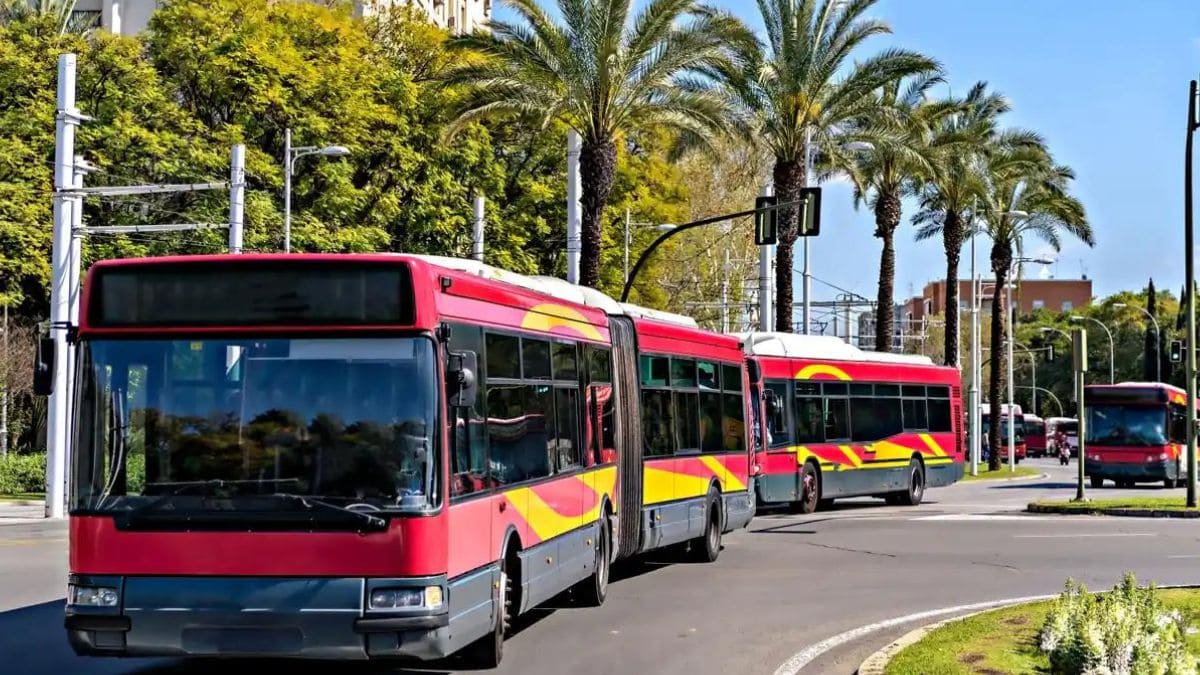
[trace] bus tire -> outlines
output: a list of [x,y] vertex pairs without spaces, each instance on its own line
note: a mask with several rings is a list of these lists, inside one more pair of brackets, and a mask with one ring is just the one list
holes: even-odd
[[720,555],[723,525],[721,509],[721,501],[719,493],[715,488],[710,488],[706,501],[706,521],[704,533],[699,538],[691,540],[689,550],[693,561],[709,563],[715,562]]
[[823,498],[818,501],[817,510],[820,511],[827,511],[832,509],[835,501],[833,498]]
[[1090,483],[1091,488],[1095,489],[1099,489],[1103,487],[1104,480],[1102,476],[1093,475],[1089,477]]
[[595,564],[593,574],[575,586],[575,598],[582,606],[597,607],[605,603],[611,568],[611,540],[610,529],[608,524],[609,518],[605,509],[602,516],[595,549]]
[[500,576],[498,598],[499,609],[491,632],[463,649],[463,658],[472,669],[492,669],[498,667],[502,659],[505,635],[515,613],[513,602],[516,598],[512,592],[514,580],[510,573],[515,573],[517,568],[513,561],[517,558],[515,552],[510,544],[509,551],[500,562]]
[[799,501],[793,503],[793,511],[802,514],[811,514],[817,510],[820,502],[820,474],[811,462],[807,462],[800,468],[800,490]]
[[1166,478],[1163,482],[1166,489],[1173,489],[1177,483],[1175,479],[1170,478]]
[[923,498],[925,487],[925,474],[923,464],[915,458],[910,461],[908,472],[908,485],[907,489],[896,493],[898,504],[906,506],[916,506],[920,504]]

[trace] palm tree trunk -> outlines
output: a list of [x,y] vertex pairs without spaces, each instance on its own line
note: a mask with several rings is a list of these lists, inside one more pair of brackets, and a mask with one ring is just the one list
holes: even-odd
[[988,393],[990,416],[989,451],[989,469],[998,470],[1000,466],[1001,410],[1001,393],[1005,388],[1007,370],[1006,366],[1005,331],[1007,323],[1004,319],[1004,312],[1010,311],[1010,307],[1004,306],[1002,299],[1011,263],[1012,253],[1011,248],[1000,242],[993,246],[991,257],[995,282],[992,297],[990,377]]
[[883,240],[883,248],[881,253],[877,295],[875,349],[880,352],[890,352],[892,348],[892,327],[894,323],[894,296],[895,262],[894,233],[900,222],[901,214],[901,201],[897,191],[880,193],[875,205],[876,227],[875,236]]
[[943,238],[946,260],[946,284],[944,361],[945,365],[954,366],[958,365],[958,354],[960,347],[960,324],[959,303],[960,299],[958,278],[960,257],[963,240],[963,225],[961,216],[956,210],[947,210],[943,230]]
[[[799,208],[784,208],[778,212],[778,244],[776,252],[775,287],[776,291],[775,306],[776,310],[775,329],[780,332],[793,332],[793,293],[794,249],[799,230]],[[783,203],[799,200],[806,181],[805,167],[802,160],[777,158],[773,170],[773,179],[777,201]]]
[[595,138],[586,135],[581,145],[580,160],[582,228],[582,245],[580,265],[580,284],[596,289],[600,281],[600,254],[602,239],[603,212],[610,195],[614,179],[616,160],[616,147],[612,139],[607,137]]

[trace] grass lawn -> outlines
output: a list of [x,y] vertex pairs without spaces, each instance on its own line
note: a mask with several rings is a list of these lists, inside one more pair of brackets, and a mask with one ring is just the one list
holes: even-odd
[[[1037,635],[1051,606],[1052,600],[992,611],[949,623],[933,631],[920,641],[904,649],[894,657],[885,670],[886,675],[926,675],[932,673],[943,675],[975,675],[985,673],[999,675],[1028,675],[1049,673],[1049,659],[1037,649]],[[1161,597],[1166,607],[1179,609],[1193,626],[1200,622],[1200,591],[1192,589],[1160,590]],[[1200,633],[1192,633],[1187,638],[1191,653],[1200,653]]]
[[0,494],[0,502],[6,501],[27,500],[33,500],[44,501],[45,497],[44,493],[18,493],[16,494]]
[[966,469],[966,472],[962,480],[967,481],[994,480],[1001,480],[1035,476],[1041,474],[1040,470],[1034,467],[1027,467],[1017,466],[1014,471],[1009,471],[1007,465],[1002,465],[1000,469],[996,471],[989,471],[987,465],[980,463],[978,476],[972,476],[969,472],[969,465]]
[[1085,502],[1075,502],[1060,500],[1041,500],[1030,505],[1043,508],[1047,507],[1070,513],[1083,513],[1096,512],[1102,509],[1146,509],[1170,511],[1186,511],[1195,509],[1186,509],[1184,495],[1176,496],[1152,497],[1130,497],[1099,499],[1095,499]]

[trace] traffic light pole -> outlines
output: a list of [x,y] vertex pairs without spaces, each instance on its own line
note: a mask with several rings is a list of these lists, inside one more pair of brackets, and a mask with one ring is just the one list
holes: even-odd
[[662,233],[643,251],[632,268],[626,281],[620,298],[620,302],[627,302],[637,276],[651,254],[664,242],[671,237],[684,231],[703,226],[715,224],[735,219],[776,211],[782,208],[794,206],[802,206],[807,203],[808,199],[801,199],[796,201],[764,205],[754,209],[715,216],[682,224]]

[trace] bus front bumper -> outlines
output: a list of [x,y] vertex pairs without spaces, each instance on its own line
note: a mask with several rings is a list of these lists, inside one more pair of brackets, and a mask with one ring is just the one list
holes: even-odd
[[1090,477],[1096,476],[1106,479],[1129,479],[1134,481],[1149,482],[1180,478],[1177,468],[1174,460],[1157,460],[1150,462],[1101,462],[1091,459],[1085,459],[1085,474]]
[[[322,659],[366,659],[376,657],[397,657],[421,660],[442,658],[452,651],[445,577],[377,579],[369,578],[129,577],[72,575],[71,587],[114,589],[119,595],[116,606],[100,607],[72,603],[75,591],[68,599],[64,624],[72,647],[79,655],[209,657],[288,657]],[[417,607],[383,610],[372,609],[367,606],[372,593],[380,590],[425,593],[425,588],[440,587],[441,604],[433,608]]]

